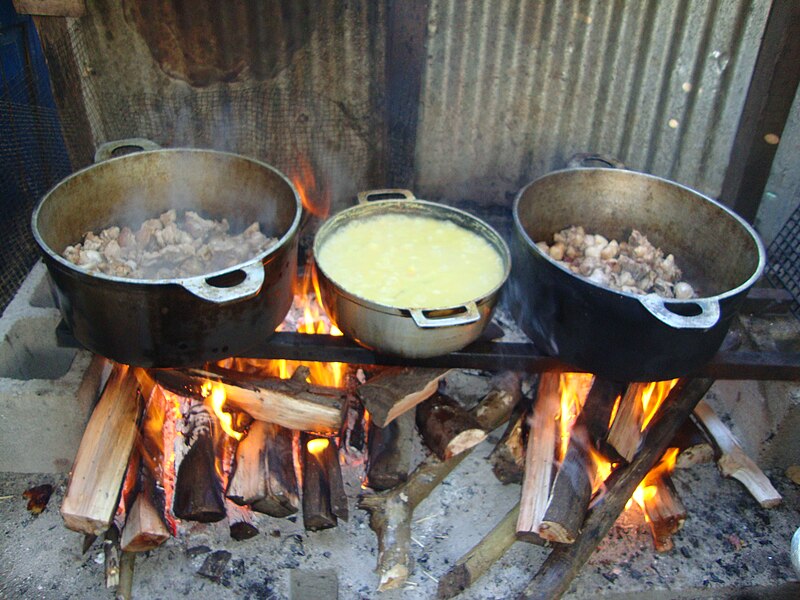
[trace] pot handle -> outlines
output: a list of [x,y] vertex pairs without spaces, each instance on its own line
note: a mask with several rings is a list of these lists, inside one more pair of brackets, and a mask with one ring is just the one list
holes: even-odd
[[610,155],[595,153],[578,153],[571,157],[567,164],[567,168],[582,168],[599,167],[610,168],[627,169],[626,165],[621,161],[615,157]]
[[[194,295],[208,302],[221,305],[250,298],[260,293],[265,277],[264,264],[259,260],[231,272],[205,279],[197,278],[186,279],[180,282],[181,286]],[[230,286],[231,278],[238,276],[243,278]]]
[[431,312],[424,309],[409,309],[410,314],[416,325],[421,328],[436,328],[454,326],[468,324],[480,320],[481,316],[476,303],[473,301],[458,307],[454,307],[451,310],[463,309],[463,311],[453,315],[449,315],[441,317],[433,317],[425,314],[425,312]]
[[410,190],[399,188],[391,188],[387,189],[379,189],[359,192],[357,196],[358,204],[368,204],[373,196],[381,196],[381,199],[390,199],[394,197],[399,197],[399,199],[410,201],[416,200],[415,196]]
[[677,329],[708,329],[716,325],[720,317],[720,307],[717,299],[698,299],[690,302],[692,306],[698,307],[700,311],[697,315],[687,316],[678,314],[669,309],[670,300],[654,294],[648,294],[636,299],[655,317],[670,327]]
[[94,157],[94,162],[98,163],[112,158],[115,151],[121,148],[137,148],[140,150],[156,150],[161,149],[160,145],[152,141],[145,138],[127,138],[101,144],[96,150]]

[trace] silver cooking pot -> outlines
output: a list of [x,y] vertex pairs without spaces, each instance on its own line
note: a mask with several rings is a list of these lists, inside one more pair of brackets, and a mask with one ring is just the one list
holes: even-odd
[[[458,306],[425,307],[391,306],[372,301],[352,293],[344,288],[317,264],[318,277],[324,306],[329,316],[341,331],[360,344],[378,352],[410,358],[423,358],[446,354],[461,349],[477,338],[489,322],[500,290],[510,271],[510,257],[508,247],[499,234],[486,223],[464,211],[433,202],[416,199],[411,191],[394,189],[363,192],[358,196],[359,204],[340,212],[323,224],[316,234],[313,249],[316,257],[329,236],[346,224],[384,214],[415,215],[450,221],[481,236],[498,252],[503,262],[504,273],[501,282],[487,294]],[[396,197],[401,199],[369,200],[377,197],[381,198]]]

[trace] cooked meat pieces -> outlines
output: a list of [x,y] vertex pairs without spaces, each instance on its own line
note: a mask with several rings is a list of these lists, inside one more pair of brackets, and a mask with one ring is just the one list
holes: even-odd
[[194,276],[221,270],[243,262],[257,255],[277,243],[277,238],[269,238],[261,232],[259,223],[255,222],[239,234],[231,234],[226,218],[220,221],[205,219],[195,212],[187,211],[179,218],[175,209],[164,212],[157,218],[145,220],[135,232],[129,227],[112,226],[98,233],[88,232],[81,242],[65,249],[62,256],[87,272],[99,272],[114,276],[145,279],[159,279]]
[[554,234],[552,243],[537,242],[537,246],[551,258],[563,264],[573,272],[601,285],[617,290],[637,294],[654,293],[666,298],[685,299],[696,297],[696,293],[690,284],[681,280],[682,274],[672,254],[665,256],[662,249],[655,247],[640,231],[633,229],[627,241],[609,240],[602,235],[586,233],[582,226],[572,226]]

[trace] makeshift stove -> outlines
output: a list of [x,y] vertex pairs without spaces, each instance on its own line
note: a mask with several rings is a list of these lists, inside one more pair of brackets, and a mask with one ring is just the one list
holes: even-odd
[[[482,598],[503,573],[503,558],[517,539],[544,546],[540,569],[528,586],[529,573],[497,597],[523,592],[523,597],[552,597],[564,592],[617,520],[647,522],[652,534],[651,555],[672,550],[674,535],[691,512],[684,507],[669,476],[670,468],[711,461],[715,453],[724,474],[741,479],[763,508],[777,504],[781,497],[702,399],[715,378],[798,379],[797,354],[725,349],[693,379],[627,386],[578,373],[539,353],[510,327],[501,310],[486,338],[466,350],[444,357],[389,366],[393,359],[376,355],[333,334],[307,287],[297,295],[310,301],[294,308],[280,332],[252,354],[196,370],[145,371],[118,365],[102,367],[111,375],[85,432],[61,510],[68,527],[84,533],[89,547],[95,535],[104,538],[107,583],[130,587],[134,553],[152,550],[171,539],[187,545],[214,522],[224,522],[233,540],[259,539],[259,522],[267,518],[273,535],[282,523],[303,526],[310,538],[340,531],[345,538],[353,533],[348,516],[363,522],[366,510],[378,544],[377,560],[368,549],[361,560],[378,563],[372,586],[357,590],[357,596],[371,598],[372,588],[450,597],[462,591]],[[506,504],[493,501],[482,530],[497,522],[470,551],[466,545],[434,573],[428,549],[415,532],[432,521],[452,539],[461,519],[415,518],[415,508],[453,484],[449,477],[483,440],[507,420],[509,424],[488,457],[471,457],[470,469],[483,466],[484,485],[488,464],[501,483],[522,482],[521,499],[514,507],[514,486],[503,487]],[[224,579],[231,553],[225,550],[206,555],[198,573],[216,581]],[[752,306],[776,304],[775,294],[752,297]],[[604,576],[607,585],[620,577],[613,566]],[[418,573],[436,581],[423,592]],[[633,496],[637,504],[624,513]]]

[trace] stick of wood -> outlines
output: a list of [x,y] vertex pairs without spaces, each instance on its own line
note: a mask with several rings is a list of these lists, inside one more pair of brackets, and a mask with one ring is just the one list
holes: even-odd
[[414,438],[416,434],[414,413],[409,411],[400,416],[383,428],[379,427],[373,422],[369,426],[367,442],[367,453],[368,457],[366,473],[365,486],[377,491],[388,490],[407,480],[411,465]]
[[119,584],[115,596],[115,600],[133,600],[132,589],[136,553],[130,552],[122,552],[120,562],[120,573]]
[[125,552],[140,552],[152,550],[160,545],[171,536],[159,513],[154,506],[150,498],[150,494],[147,490],[141,489],[128,512],[120,543],[121,549]]
[[103,543],[104,559],[105,584],[107,589],[118,586],[119,582],[120,556],[119,531],[115,525],[111,525],[105,534]]
[[293,432],[277,424],[260,421],[254,421],[250,426],[247,436],[239,442],[236,452],[235,466],[227,490],[227,497],[240,505],[250,505],[252,509],[275,517],[282,518],[297,512],[300,504],[298,486],[293,463]]
[[525,468],[523,479],[517,530],[518,539],[527,539],[533,534],[538,537],[542,519],[545,513],[550,496],[554,466],[554,456],[556,444],[556,417],[560,409],[559,383],[560,373],[547,372],[540,375],[538,394],[532,413],[529,418],[531,434],[528,439]]
[[456,400],[451,397],[439,392],[417,405],[416,414],[416,424],[427,447],[436,454],[440,460],[446,460],[482,442],[487,437],[487,432],[480,428],[476,418],[462,407]]
[[496,477],[502,484],[521,483],[523,478],[525,459],[525,440],[527,436],[527,428],[526,424],[527,416],[530,410],[530,403],[522,401],[517,403],[506,428],[502,436],[489,456],[489,461]]
[[640,398],[644,389],[649,384],[636,382],[629,385],[619,405],[618,411],[607,437],[608,442],[626,462],[631,462],[639,447],[642,437],[642,425],[644,417],[644,412]]
[[[469,454],[469,450],[442,462],[434,455],[429,456],[421,462],[404,483],[389,491],[360,497],[358,507],[370,512],[370,526],[377,534],[379,550],[377,570],[380,578],[378,590],[383,591],[404,586],[409,573],[410,520],[414,510],[448,474],[460,464]],[[493,378],[491,390],[473,411],[482,429],[493,430],[505,421],[519,398],[520,376],[515,373],[505,372]]]
[[493,564],[503,556],[516,540],[516,525],[519,513],[520,506],[518,502],[503,518],[500,522],[463,556],[457,560],[453,567],[443,576],[439,580],[437,592],[437,598],[442,600],[452,598],[465,590],[486,573]]
[[303,457],[303,488],[302,501],[304,526],[306,530],[315,531],[335,527],[337,523],[337,517],[333,511],[331,499],[331,486],[328,465],[330,454],[327,450],[331,445],[330,440],[324,439],[327,444],[324,448],[320,447],[313,452],[308,445],[309,441],[321,440],[304,432],[300,437],[301,447],[301,453]]
[[653,495],[645,494],[644,503],[644,511],[651,529],[655,547],[658,552],[667,552],[672,550],[674,546],[672,539],[672,535],[681,529],[687,516],[686,510],[679,498],[669,474],[657,475],[651,482],[646,476],[645,481],[646,485],[655,487]]
[[413,408],[436,392],[440,381],[449,371],[449,369],[437,368],[388,368],[357,388],[356,393],[370,415],[373,422],[380,427],[384,427],[399,415]]
[[732,433],[719,418],[707,402],[701,401],[697,406],[694,413],[698,418],[720,451],[720,457],[717,464],[723,476],[739,480],[763,508],[773,508],[781,504],[782,498],[766,476],[757,465],[744,451]]
[[606,535],[624,509],[627,502],[640,482],[661,457],[682,423],[691,413],[695,406],[711,387],[713,379],[681,379],[672,390],[650,424],[646,436],[646,443],[630,464],[614,471],[607,482],[609,490],[604,497],[592,510],[586,520],[581,534],[573,544],[556,545],[529,584],[517,598],[523,600],[538,598],[549,600],[560,597],[566,592],[574,578]]
[[181,393],[188,387],[198,388],[204,382],[210,380],[221,384],[225,390],[227,402],[251,415],[255,419],[275,423],[290,429],[313,431],[329,435],[338,433],[342,425],[346,395],[344,391],[337,388],[315,385],[296,379],[267,378],[245,374],[218,367],[209,367],[209,370],[190,369],[157,371],[155,376],[157,381],[168,389]]
[[67,527],[86,534],[100,535],[108,529],[117,506],[117,500],[137,431],[137,424],[141,414],[142,402],[137,390],[137,382],[128,366],[116,365],[86,427],[73,467],[66,494],[61,507],[61,513]]

